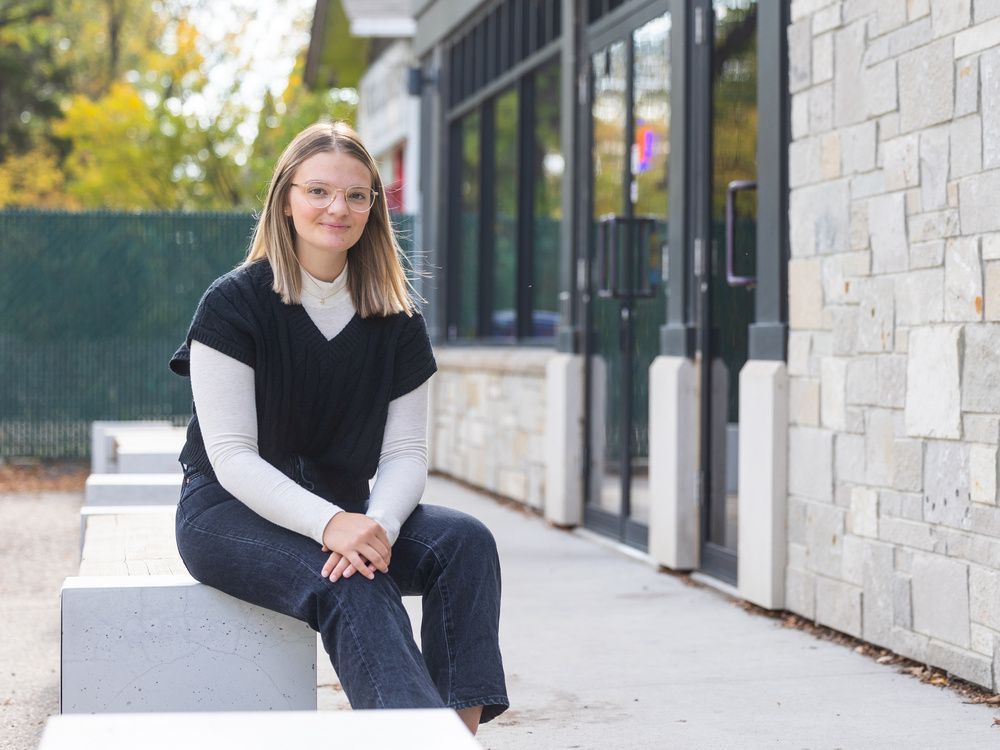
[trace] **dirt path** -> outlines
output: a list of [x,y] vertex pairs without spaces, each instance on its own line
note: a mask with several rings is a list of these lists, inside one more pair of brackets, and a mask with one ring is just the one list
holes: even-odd
[[36,748],[47,717],[59,711],[60,591],[64,578],[77,572],[79,564],[79,510],[83,500],[82,492],[0,492],[0,649],[0,750],[30,750]]

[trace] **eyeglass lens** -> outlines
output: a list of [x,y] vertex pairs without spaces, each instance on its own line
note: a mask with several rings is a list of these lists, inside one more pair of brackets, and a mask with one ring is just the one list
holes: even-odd
[[[358,211],[369,211],[373,205],[375,196],[374,192],[370,187],[362,186],[352,186],[343,189],[348,208]],[[308,184],[303,186],[307,202],[315,208],[327,208],[335,199],[336,195],[341,189],[332,189],[326,186],[317,184]]]

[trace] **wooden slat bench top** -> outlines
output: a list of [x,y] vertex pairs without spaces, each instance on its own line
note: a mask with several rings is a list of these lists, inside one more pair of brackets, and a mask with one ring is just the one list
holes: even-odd
[[161,512],[106,514],[91,515],[87,521],[87,529],[81,557],[79,576],[107,576],[188,575],[177,550],[174,534],[174,523],[175,515],[172,508]]

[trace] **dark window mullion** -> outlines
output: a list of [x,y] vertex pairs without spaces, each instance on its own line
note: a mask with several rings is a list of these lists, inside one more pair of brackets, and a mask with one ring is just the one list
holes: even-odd
[[480,236],[479,295],[477,337],[492,336],[493,284],[496,208],[495,193],[495,99],[490,99],[483,104],[481,117],[480,146]]
[[521,78],[518,92],[519,102],[517,150],[519,161],[517,168],[518,191],[517,228],[518,247],[516,297],[517,314],[516,319],[516,335],[519,339],[533,336],[533,269],[534,189],[536,177],[534,170],[535,155],[540,150],[535,138],[534,85],[535,73]]
[[459,120],[450,127],[449,157],[447,169],[450,200],[448,204],[450,208],[448,223],[449,229],[448,256],[446,304],[446,338],[451,339],[456,338],[461,327],[460,317],[461,313],[462,255],[461,241],[462,237],[462,177],[464,132],[463,121]]

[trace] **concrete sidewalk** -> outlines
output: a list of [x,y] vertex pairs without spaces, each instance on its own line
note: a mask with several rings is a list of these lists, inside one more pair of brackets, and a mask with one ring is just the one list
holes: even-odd
[[928,685],[840,646],[782,626],[779,622],[743,611],[721,593],[689,585],[645,563],[581,535],[549,528],[543,521],[440,478],[430,478],[424,502],[453,506],[479,517],[493,530],[500,550],[504,579],[501,637],[512,709],[480,730],[479,740],[489,750],[581,748],[921,748],[1000,748],[1000,728],[992,725],[1000,709],[964,704],[957,693]]

